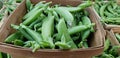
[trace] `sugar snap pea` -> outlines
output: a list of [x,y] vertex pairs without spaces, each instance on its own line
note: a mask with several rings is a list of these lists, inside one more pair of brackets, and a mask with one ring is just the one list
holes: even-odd
[[62,17],[63,17],[69,26],[73,26],[72,25],[74,18],[71,13],[67,10],[66,10],[63,8],[55,8],[55,11]]
[[68,32],[68,30],[65,23],[64,19],[61,19],[58,24],[57,28],[59,36],[62,37],[62,34],[64,34],[66,42],[72,41],[68,44],[71,45],[72,50],[74,47],[76,50],[77,47],[71,38]]

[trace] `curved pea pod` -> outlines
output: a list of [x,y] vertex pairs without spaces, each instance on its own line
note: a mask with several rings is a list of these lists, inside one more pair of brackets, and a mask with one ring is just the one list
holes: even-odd
[[53,15],[55,16],[55,20],[58,21],[59,21],[59,17],[57,12],[53,10]]
[[43,8],[36,11],[31,15],[33,16],[31,16],[24,21],[23,22],[24,25],[30,25],[31,23],[32,22],[36,20],[37,20],[37,19],[44,9]]
[[30,0],[26,0],[26,2],[27,10],[30,11],[30,8],[32,4]]
[[72,14],[67,10],[63,8],[55,8],[55,11],[62,17],[63,17],[69,26],[72,26],[72,24],[74,20],[74,18]]
[[111,5],[108,5],[107,10],[108,8],[108,11],[114,15],[118,15],[118,13],[114,12],[114,11]]
[[65,23],[64,19],[60,19],[60,20],[57,26],[58,36],[58,38],[61,38],[64,33],[64,36],[67,44],[67,42],[69,42],[69,46],[70,45],[72,49],[76,49],[78,47],[76,45],[71,38],[68,32],[68,30]]
[[113,14],[107,11],[104,12],[104,13],[106,17],[111,18],[115,17]]
[[23,21],[24,20],[30,17],[37,11],[40,9],[45,9],[52,3],[50,2],[49,2],[45,4],[43,4],[43,2],[38,3],[40,4],[36,4],[34,8],[23,17]]
[[21,34],[20,32],[16,32],[12,34],[6,38],[4,42],[8,43],[12,43],[12,41],[13,41],[20,38]]
[[70,29],[68,29],[69,33],[69,34],[73,34],[78,33],[87,29],[92,28],[90,27],[96,25],[93,23],[89,25],[82,25],[73,27]]
[[36,18],[38,19],[36,20],[29,25],[30,29],[31,28],[35,27],[33,26],[39,23],[41,23],[41,21],[45,18],[47,17],[42,13],[40,16],[41,17]]
[[100,11],[100,16],[103,18],[105,18],[104,14],[105,8],[106,8],[108,4],[104,4],[106,5],[101,6]]

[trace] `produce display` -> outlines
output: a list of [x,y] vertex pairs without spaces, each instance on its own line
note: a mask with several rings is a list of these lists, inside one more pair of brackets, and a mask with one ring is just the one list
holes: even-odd
[[120,18],[119,20],[120,14],[120,6],[118,5],[117,5],[116,1],[110,1],[106,2],[102,1],[104,2],[96,2],[94,5],[94,7],[96,11],[99,15],[101,17],[101,21],[104,23],[115,25],[120,25]]
[[16,32],[10,35],[6,38],[5,42],[8,43],[20,46],[25,47],[31,48],[33,52],[34,52],[39,49],[74,49],[83,48],[87,48],[89,47],[89,43],[88,45],[87,40],[92,33],[95,32],[94,28],[93,28],[95,25],[95,23],[92,23],[89,17],[89,13],[85,10],[86,8],[92,5],[92,2],[88,1],[81,4],[76,7],[73,7],[69,5],[67,6],[56,5],[50,6],[51,2],[47,2],[43,1],[40,2],[35,5],[34,5],[29,1],[31,0],[26,0],[27,12],[27,13],[23,18],[22,23],[20,23],[20,25],[11,24],[11,27],[16,30],[17,30]]
[[1,5],[2,9],[0,11],[0,19],[1,21],[3,17],[7,15],[10,15],[13,11],[14,10],[16,9],[17,5],[16,6],[16,1],[14,0],[7,0],[9,1],[5,0],[0,0],[2,4],[3,3],[2,7]]
[[[40,2],[36,4],[31,4],[33,3],[29,0],[26,0],[24,1],[26,5],[25,6],[23,2],[20,6],[23,5],[24,5],[24,9],[26,6],[26,13],[22,18],[20,22],[20,24],[18,24],[18,20],[15,24],[11,24],[12,21],[10,23],[11,25],[9,26],[14,30],[10,30],[7,35],[7,38],[5,37],[6,38],[3,43],[10,46],[19,47],[29,48],[31,49],[30,52],[32,51],[33,53],[40,49],[49,49],[53,50],[57,49],[62,50],[67,50],[78,49],[82,48],[82,49],[90,48],[90,50],[88,49],[88,52],[94,49],[90,47],[101,43],[94,43],[95,40],[95,42],[99,42],[96,39],[97,38],[96,36],[103,36],[102,38],[102,40],[104,36],[101,34],[99,35],[96,33],[98,32],[102,33],[104,31],[98,31],[98,28],[96,28],[97,24],[93,23],[92,19],[90,15],[92,14],[97,15],[94,13],[89,13],[90,10],[92,12],[95,8],[95,12],[99,15],[101,23],[113,25],[120,25],[120,5],[118,5],[116,0],[82,0],[80,1],[85,1],[80,4],[76,6],[67,5],[65,6],[58,4],[53,5],[55,1],[54,1],[52,5],[52,2],[40,1]],[[120,46],[118,45],[113,45],[113,44],[110,38],[106,37],[108,38],[105,39],[104,46],[102,44],[101,50],[103,46],[104,48],[102,54],[96,56],[92,56],[92,57],[93,58],[120,58],[120,56],[119,52]],[[20,3],[24,0],[0,0],[0,22],[6,15],[8,16],[13,13],[14,9],[15,10],[19,3]],[[12,56],[9,54],[1,52],[0,53],[0,58],[12,58],[13,54],[11,54]],[[119,42],[120,44],[120,33],[115,32],[114,35]],[[88,10],[87,8],[91,6],[95,7],[94,8],[93,10],[92,8]],[[98,20],[95,16],[92,17],[95,17],[94,19]],[[8,25],[6,28],[6,29],[8,28],[9,29]],[[107,36],[107,32],[106,34],[105,36]],[[98,51],[102,51],[100,50],[98,49]],[[22,13],[19,14],[23,15]],[[93,41],[92,43],[91,40],[93,40]],[[17,8],[19,9],[21,7]],[[2,30],[1,27],[0,30]],[[8,21],[7,23],[9,24]],[[21,10],[20,12],[22,12]],[[95,37],[95,39],[93,38]],[[92,53],[90,54],[92,55]],[[89,57],[91,57],[90,55]],[[99,23],[98,24],[99,26]],[[106,29],[107,31],[107,28]],[[14,32],[11,32],[12,31]]]
[[111,45],[111,43],[109,39],[108,37],[105,41],[105,43],[104,48],[105,46],[104,51],[101,55],[92,57],[93,58],[120,58],[120,56],[118,52],[118,49],[120,49],[120,46],[115,45],[117,46],[115,46]]

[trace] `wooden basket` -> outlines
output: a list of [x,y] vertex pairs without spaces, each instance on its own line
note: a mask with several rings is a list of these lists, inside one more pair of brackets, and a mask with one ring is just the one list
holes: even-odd
[[[104,23],[104,24],[101,23],[105,29],[109,29],[118,27],[119,29],[120,25],[116,25],[108,24]],[[97,12],[96,11],[94,7],[95,6],[92,6],[93,10],[93,12],[96,16],[96,17],[100,22],[101,18]],[[107,2],[109,1],[105,1],[103,2]]]
[[[109,37],[107,38],[109,38],[112,45],[115,46],[120,46],[120,44],[116,37],[115,36],[114,32],[115,33],[120,33],[119,29],[120,31],[120,29],[116,28],[115,29],[111,29],[108,31],[109,30],[106,31],[107,35],[105,35]],[[120,49],[118,49],[119,52],[118,52],[120,56]]]
[[[26,12],[26,8],[25,1],[23,1],[11,16],[2,24],[2,28],[0,30],[0,51],[6,53],[8,53],[12,55],[12,58],[92,58],[90,57],[95,56],[101,54],[103,50],[104,46],[103,43],[104,45],[104,37],[102,36],[101,29],[100,25],[94,16],[93,11],[91,7],[87,9],[90,14],[90,16],[89,16],[92,22],[96,24],[95,26],[95,30],[96,30],[92,36],[91,37],[89,41],[90,41],[90,45],[89,46],[91,47],[84,49],[82,48],[78,49],[74,49],[65,51],[57,49],[40,49],[34,53],[33,54],[31,49],[22,47],[9,44],[3,43],[7,36],[8,36],[12,33],[13,29],[9,26],[12,24],[18,24],[20,23],[22,18],[25,14]],[[55,4],[70,5],[75,6],[80,4],[82,2],[79,0],[45,0],[45,1],[49,2],[47,1],[52,1],[54,5]],[[30,0],[34,3],[36,3],[40,1],[42,0]]]

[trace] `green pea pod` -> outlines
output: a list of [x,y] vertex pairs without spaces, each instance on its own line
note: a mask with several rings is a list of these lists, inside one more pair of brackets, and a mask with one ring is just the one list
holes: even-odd
[[46,9],[49,5],[50,3],[51,5],[51,2],[44,4],[43,3],[43,2],[38,3],[40,4],[35,5],[35,7],[23,17],[23,21],[24,20],[32,16],[34,16],[32,15],[40,9]]
[[37,32],[34,31],[30,29],[26,26],[22,24],[20,24],[20,27],[24,29],[33,39],[35,41],[39,44],[41,43],[43,39],[42,39],[41,35]]
[[[81,37],[84,44],[85,42],[86,43],[88,37],[89,37],[91,30],[92,30],[93,33],[94,31],[93,26],[90,28],[92,29],[87,29],[81,32]],[[82,17],[82,24],[87,25],[88,25],[92,24],[90,20],[87,16],[83,16],[85,17]],[[86,44],[85,45],[87,49],[88,45],[87,47]]]
[[119,15],[117,13],[113,11],[113,9],[111,5],[110,4],[107,8],[109,12],[113,14],[114,15]]
[[115,17],[113,14],[107,11],[104,12],[104,13],[107,18],[111,18]]
[[44,39],[48,39],[47,38],[52,36],[53,35],[54,27],[54,16],[49,16],[45,18],[42,25],[42,36]]
[[6,38],[4,42],[8,43],[12,43],[12,41],[13,41],[20,38],[21,34],[20,32],[16,32],[12,34]]
[[101,6],[100,11],[100,15],[102,18],[106,18],[104,16],[105,7],[106,8],[108,4],[104,4],[106,5]]
[[68,28],[69,34],[73,34],[78,33],[87,29],[92,28],[90,27],[96,25],[93,23],[89,25],[84,25],[72,27],[73,28],[69,29]]
[[44,8],[40,9],[34,12],[33,15],[28,18],[24,21],[23,22],[24,25],[30,25],[31,23],[32,22],[36,20],[42,12],[44,9],[42,9]]
[[92,5],[92,2],[88,1],[86,2],[85,2],[81,4],[76,7],[58,7],[64,9],[65,9],[71,12],[75,12],[80,11]]
[[41,14],[39,18],[38,16],[38,19],[31,23],[29,26],[31,28],[36,24],[41,22],[46,16],[43,14]]
[[[52,37],[54,30],[54,16],[48,15],[49,16],[45,18],[42,25],[42,31],[41,29],[43,40],[50,43],[52,45],[48,45],[53,47],[50,48],[54,48],[53,44],[54,45],[52,40],[54,40],[50,37]],[[49,40],[51,41],[48,41]]]
[[22,33],[24,37],[27,37],[25,38],[31,41],[33,41],[33,39],[25,30],[20,27],[16,25],[11,24],[11,27],[15,29],[20,31],[21,35]]
[[95,2],[94,7],[95,9],[98,14],[100,14],[99,10],[100,8],[97,2],[96,4]]
[[26,2],[27,10],[30,11],[30,8],[32,4],[30,0],[26,0]]
[[54,44],[60,47],[60,49],[70,49],[71,47],[71,46],[65,43],[59,42],[57,42]]
[[[57,26],[57,30],[58,30],[58,35],[60,39],[64,33],[65,38],[66,42],[70,42],[69,45],[71,45],[71,47],[72,49],[76,49],[77,47],[71,38],[70,35],[69,36],[68,29],[67,29],[64,19],[61,19],[59,22]],[[70,42],[71,41],[71,42]]]
[[[92,24],[89,18],[90,17],[84,16],[83,15],[82,20],[83,24],[86,25]],[[90,30],[92,32],[94,32],[95,31],[93,27],[93,25]]]
[[55,11],[62,17],[63,17],[69,26],[72,26],[72,24],[74,20],[74,18],[72,14],[67,10],[63,8],[55,8]]

